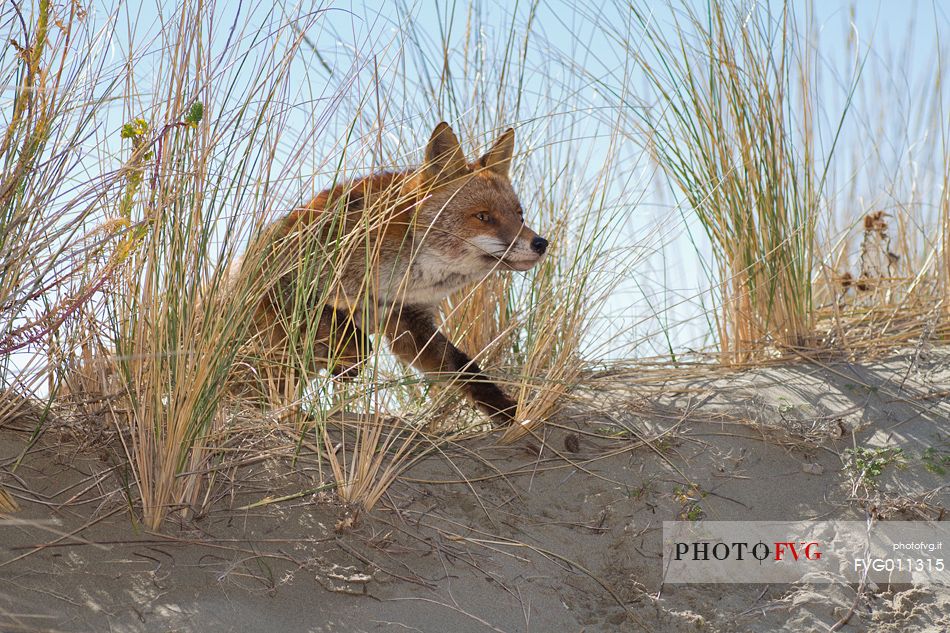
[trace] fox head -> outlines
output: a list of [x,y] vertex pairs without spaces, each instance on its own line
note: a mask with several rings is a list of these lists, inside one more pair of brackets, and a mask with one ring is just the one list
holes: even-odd
[[472,163],[467,162],[458,140],[450,127],[443,122],[437,125],[426,147],[424,164],[419,174],[426,194],[417,210],[417,226],[425,232],[425,251],[437,250],[439,263],[454,273],[473,276],[483,275],[495,269],[525,271],[540,261],[549,243],[525,224],[523,210],[510,182],[508,174],[514,147],[514,129],[508,129],[498,138],[489,151]]

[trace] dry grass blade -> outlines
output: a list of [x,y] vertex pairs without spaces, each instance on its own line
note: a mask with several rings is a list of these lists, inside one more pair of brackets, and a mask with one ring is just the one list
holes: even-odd
[[0,513],[11,513],[19,511],[19,507],[15,499],[11,496],[12,495],[1,486],[0,487]]

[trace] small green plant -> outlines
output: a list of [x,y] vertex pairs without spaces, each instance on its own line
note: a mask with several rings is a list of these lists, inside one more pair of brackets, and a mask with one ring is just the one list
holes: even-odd
[[899,447],[873,448],[856,447],[857,448],[844,450],[845,467],[854,482],[855,489],[861,484],[870,489],[877,488],[877,480],[882,474],[887,466],[891,464],[903,464],[905,459],[903,449]]
[[705,513],[699,502],[708,495],[697,483],[692,483],[687,486],[676,486],[673,490],[673,499],[683,505],[677,517],[679,520],[698,521],[705,518]]
[[925,449],[921,455],[921,460],[925,469],[933,474],[943,476],[947,475],[947,469],[950,468],[950,452],[931,446]]
[[795,410],[796,406],[787,399],[783,397],[779,398],[778,405],[778,410],[780,414],[784,415],[790,413]]
[[133,143],[133,147],[137,149],[143,144],[145,136],[149,130],[149,123],[143,118],[140,117],[124,124],[121,129],[120,134],[121,138],[126,139],[131,139]]
[[694,522],[702,520],[705,516],[705,513],[699,504],[691,504],[685,508],[681,514],[681,517],[689,521]]
[[202,102],[196,101],[191,106],[183,121],[186,126],[192,128],[196,128],[203,118],[204,112]]
[[654,485],[654,481],[650,480],[643,483],[635,489],[627,489],[626,494],[627,499],[638,501],[649,495],[655,494]]

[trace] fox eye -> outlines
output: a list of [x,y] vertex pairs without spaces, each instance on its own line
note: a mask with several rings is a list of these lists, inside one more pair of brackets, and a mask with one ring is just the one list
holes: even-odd
[[487,223],[490,221],[490,217],[487,213],[483,212],[478,212],[475,216],[477,219],[483,222]]

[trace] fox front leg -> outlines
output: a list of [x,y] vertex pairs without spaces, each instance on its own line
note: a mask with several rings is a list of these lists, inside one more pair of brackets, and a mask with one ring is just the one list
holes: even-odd
[[456,347],[436,328],[433,314],[427,309],[406,305],[398,315],[392,317],[391,322],[386,329],[392,351],[404,361],[431,376],[449,375],[461,379],[467,397],[497,425],[512,423],[517,405],[489,378],[484,374],[476,363]]

